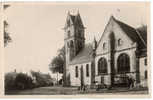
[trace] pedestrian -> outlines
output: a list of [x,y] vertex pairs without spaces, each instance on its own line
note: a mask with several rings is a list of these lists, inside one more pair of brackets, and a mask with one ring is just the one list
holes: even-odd
[[131,77],[128,77],[128,87],[130,90],[131,87],[131,82],[132,84],[131,80]]
[[133,89],[135,81],[134,78],[131,78],[131,86]]

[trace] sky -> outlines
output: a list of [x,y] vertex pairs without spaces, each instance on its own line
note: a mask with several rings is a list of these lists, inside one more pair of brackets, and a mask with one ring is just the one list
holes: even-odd
[[10,7],[6,9],[4,13],[5,17],[9,24],[8,31],[12,39],[12,43],[11,41],[5,49],[5,72],[9,72],[15,69],[19,72],[28,72],[31,70],[40,71],[44,73],[49,73],[49,64],[53,58],[57,55],[57,51],[64,45],[64,32],[63,28],[65,24],[68,10],[72,14],[76,14],[79,10],[84,26],[86,27],[85,34],[86,42],[92,42],[95,35],[97,40],[99,40],[110,17],[112,15],[117,19],[131,26],[136,28],[143,24],[147,24],[148,18],[148,5],[145,3],[118,3],[110,3],[105,2],[99,3],[93,3],[95,2],[89,3],[86,2],[82,3],[59,3],[53,2],[51,3],[12,3]]

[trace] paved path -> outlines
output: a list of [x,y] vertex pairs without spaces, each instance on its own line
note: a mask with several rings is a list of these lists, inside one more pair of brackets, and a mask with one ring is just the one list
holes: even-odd
[[135,91],[130,90],[129,92],[127,89],[110,90],[101,90],[97,91],[94,89],[89,90],[84,92],[82,91],[78,91],[76,87],[67,87],[55,86],[53,87],[41,87],[28,90],[22,90],[10,91],[5,94],[7,94],[14,95],[12,94],[19,95],[56,95],[63,94],[67,95],[80,94],[146,94],[148,93],[147,90]]

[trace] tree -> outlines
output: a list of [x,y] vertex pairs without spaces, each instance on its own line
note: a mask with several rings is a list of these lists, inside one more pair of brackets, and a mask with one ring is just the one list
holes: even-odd
[[66,58],[65,59],[66,55],[65,57],[65,46],[62,47],[62,48],[58,50],[59,54],[58,54],[63,60],[64,62]]
[[9,7],[11,6],[7,4],[6,4],[4,5],[3,6],[4,10],[8,8]]
[[5,91],[17,89],[21,90],[19,89],[29,89],[34,88],[33,80],[32,80],[31,76],[30,76],[26,74],[21,72],[22,73],[17,73],[16,70],[13,72],[9,72],[5,74]]
[[140,34],[146,44],[147,44],[147,25],[142,24],[141,26],[137,28],[137,30]]
[[12,40],[9,34],[6,29],[7,29],[8,25],[9,25],[5,19],[3,23],[4,25],[4,47],[6,47],[8,43],[12,41]]
[[50,65],[48,66],[50,66],[50,70],[54,73],[60,72],[58,73],[63,73],[63,67],[64,63],[63,59],[59,56],[55,56],[57,57],[54,57]]
[[22,73],[18,73],[15,79],[15,87],[18,89],[26,89],[33,88],[33,84],[32,81],[33,81],[31,77],[26,74]]
[[10,90],[15,88],[15,79],[17,75],[17,73],[15,72],[9,72],[5,74],[5,83],[4,81],[5,85],[5,91]]
[[63,46],[62,48],[58,50],[58,55],[55,57],[53,59],[49,65],[49,69],[54,73],[63,73],[64,68],[65,64],[65,49]]
[[138,29],[137,27],[137,31],[141,33],[147,33],[147,25],[142,24]]
[[53,84],[53,80],[49,74],[44,74],[40,72],[31,71],[32,76],[35,77],[36,81],[36,84],[35,85],[39,87],[42,86],[49,86]]
[[[3,29],[4,33],[4,47],[6,47],[8,43],[12,41],[12,40],[8,32],[7,33],[7,29],[9,25],[5,19],[3,22],[4,27],[4,31]],[[4,5],[3,7],[5,11],[9,6],[10,8],[10,5],[9,5]]]

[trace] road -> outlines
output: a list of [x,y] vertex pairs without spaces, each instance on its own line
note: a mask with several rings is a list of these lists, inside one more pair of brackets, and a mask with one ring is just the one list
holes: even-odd
[[78,88],[74,87],[65,87],[59,86],[56,86],[52,87],[42,87],[26,90],[18,90],[10,91],[6,92],[6,94],[11,95],[61,95],[59,94],[63,95],[67,95],[80,94],[147,94],[148,92],[147,90],[143,90],[137,91],[124,89],[112,90],[101,90],[97,91],[94,89],[88,90],[84,92],[85,91],[80,91],[76,89]]

